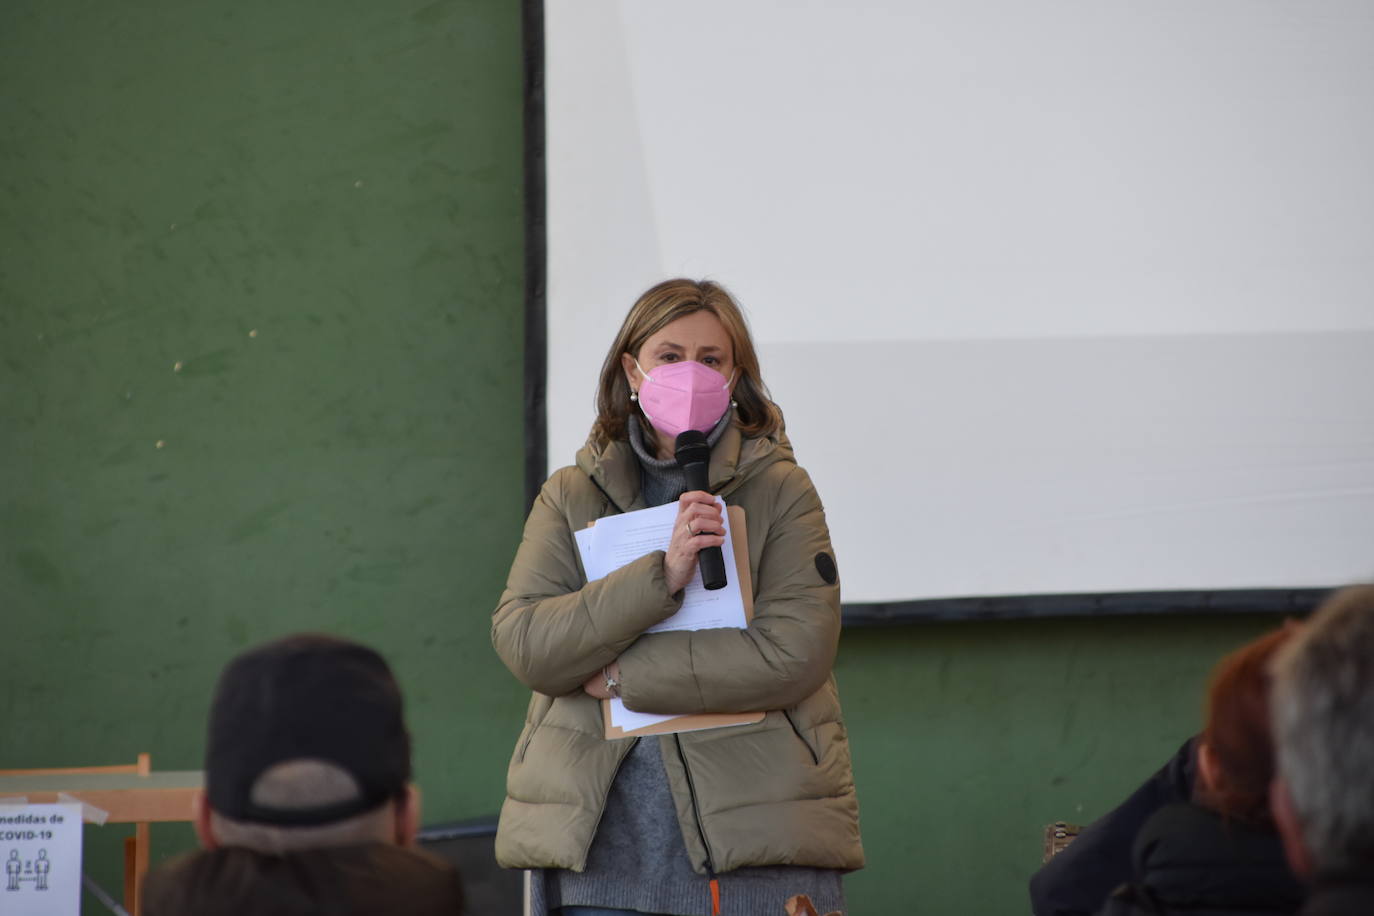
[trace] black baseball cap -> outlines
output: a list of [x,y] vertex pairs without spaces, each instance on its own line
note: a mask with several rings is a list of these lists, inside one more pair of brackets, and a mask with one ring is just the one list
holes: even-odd
[[[410,738],[405,727],[401,692],[385,660],[376,651],[357,643],[324,634],[300,634],[264,644],[234,658],[220,676],[210,713],[205,767],[207,798],[212,809],[232,819],[283,826],[325,825],[367,811],[403,794],[411,775]],[[253,783],[268,769],[280,763],[305,759],[320,760],[337,765],[354,777],[361,790],[359,798],[313,809],[265,807],[252,802]]]

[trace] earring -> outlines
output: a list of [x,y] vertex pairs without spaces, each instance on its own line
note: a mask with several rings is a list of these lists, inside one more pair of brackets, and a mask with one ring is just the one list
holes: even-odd
[[630,400],[633,402],[637,402],[638,398],[637,391],[632,390],[630,396]]
[[738,404],[736,400],[732,399],[731,399],[730,403],[730,407],[733,408],[737,408]]

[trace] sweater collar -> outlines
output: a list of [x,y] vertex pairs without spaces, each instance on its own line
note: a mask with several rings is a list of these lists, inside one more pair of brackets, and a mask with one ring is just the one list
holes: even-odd
[[[745,438],[734,421],[726,424],[712,450],[708,476],[711,491],[728,499],[730,493],[760,469],[776,461],[793,461],[792,450],[783,430],[766,437]],[[577,454],[576,465],[597,484],[618,511],[632,511],[645,507],[641,494],[640,460],[627,438],[600,445],[589,440]]]
[[[648,452],[644,439],[642,426],[639,417],[632,413],[627,419],[627,439],[643,467],[653,471],[676,471],[679,467],[675,458],[661,459]],[[707,444],[713,449],[732,422],[732,415],[728,409],[716,423],[707,435]]]

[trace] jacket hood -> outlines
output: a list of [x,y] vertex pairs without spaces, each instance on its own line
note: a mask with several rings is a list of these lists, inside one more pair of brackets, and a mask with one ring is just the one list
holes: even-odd
[[1260,911],[1295,912],[1306,892],[1285,861],[1280,838],[1274,830],[1229,821],[1214,812],[1192,804],[1178,803],[1160,808],[1142,828],[1134,847],[1137,876],[1168,905],[1183,907],[1247,908]]
[[[712,449],[708,475],[711,492],[726,498],[733,491],[766,468],[778,462],[796,463],[793,450],[782,426],[775,432],[763,437],[746,438],[736,424],[732,422]],[[628,440],[618,440],[599,446],[590,439],[576,455],[576,466],[591,479],[621,512],[644,508],[640,491],[640,463]]]

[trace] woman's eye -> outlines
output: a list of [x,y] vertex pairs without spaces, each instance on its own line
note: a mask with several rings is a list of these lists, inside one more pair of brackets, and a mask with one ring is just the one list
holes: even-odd
[[719,358],[714,356],[707,356],[702,360],[703,364],[711,366],[718,366],[720,362]]
[[670,352],[659,355],[659,362],[672,362],[677,360],[679,356],[675,353]]

